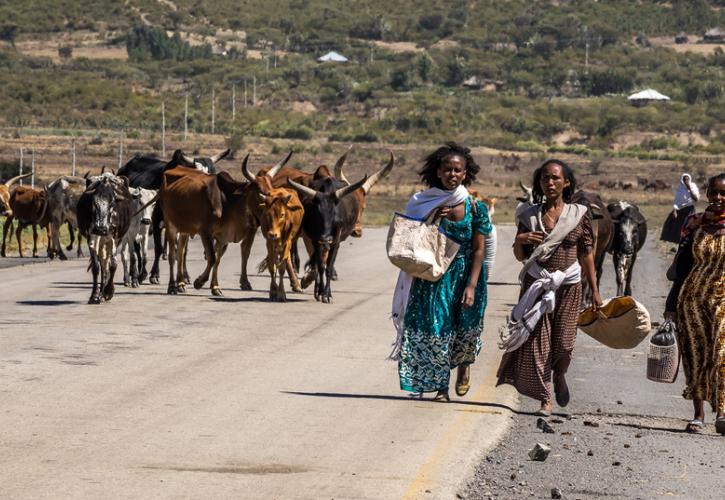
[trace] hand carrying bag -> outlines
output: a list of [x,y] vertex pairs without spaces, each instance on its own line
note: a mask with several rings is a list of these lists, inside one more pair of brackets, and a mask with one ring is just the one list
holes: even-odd
[[680,356],[677,341],[676,325],[671,321],[667,320],[656,330],[650,338],[647,355],[647,378],[653,381],[663,383],[675,383],[679,370]]
[[395,214],[389,228],[386,247],[389,260],[400,269],[414,277],[430,281],[437,281],[443,276],[458,252],[460,244],[445,234],[440,227],[440,218],[435,218],[435,209],[425,220],[415,219],[399,213]]
[[579,314],[578,323],[578,328],[599,342],[613,349],[632,349],[641,343],[643,339],[647,337],[651,329],[650,314],[644,306],[631,297],[627,296],[613,298],[605,303],[601,308],[595,311],[591,308],[587,308]]

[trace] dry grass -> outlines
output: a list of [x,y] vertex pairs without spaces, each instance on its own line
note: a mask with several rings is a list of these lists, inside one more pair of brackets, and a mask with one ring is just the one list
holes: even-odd
[[[17,222],[15,222],[12,229],[8,230],[6,236],[6,254],[8,257],[19,256],[17,241],[15,234],[15,229],[17,226]],[[23,245],[23,252],[25,257],[32,257],[32,251],[33,242],[32,231],[32,227],[28,226],[23,231],[21,235],[21,241]],[[47,254],[47,246],[48,242],[46,229],[38,228],[38,255],[44,258]],[[61,228],[60,237],[61,243],[65,252],[65,248],[70,240],[68,230],[66,224]],[[0,228],[4,228],[6,218],[0,215]],[[73,251],[75,255],[75,245]]]

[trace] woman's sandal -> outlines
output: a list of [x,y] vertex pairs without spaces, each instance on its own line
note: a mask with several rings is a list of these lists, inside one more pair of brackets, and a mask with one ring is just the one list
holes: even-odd
[[540,410],[539,410],[533,415],[545,417],[550,417],[552,412],[553,406],[554,405],[550,402],[542,402]]
[[[458,367],[459,372],[456,383],[455,389],[458,396],[465,396],[470,388],[470,364],[463,364]],[[464,370],[462,374],[460,370]]]
[[433,400],[437,402],[449,402],[450,398],[447,390],[439,390]]
[[703,420],[694,419],[689,421],[685,429],[685,432],[693,434],[699,434],[703,432],[704,428],[704,424]]
[[721,435],[725,436],[725,416],[720,416],[716,418],[715,426],[716,432],[720,434]]

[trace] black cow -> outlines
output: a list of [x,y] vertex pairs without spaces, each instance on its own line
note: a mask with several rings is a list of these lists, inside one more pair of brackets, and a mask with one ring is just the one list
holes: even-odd
[[362,180],[350,185],[331,177],[320,178],[312,181],[308,187],[289,179],[288,183],[300,192],[304,209],[302,227],[305,237],[311,241],[313,249],[310,264],[315,281],[315,299],[330,304],[332,300],[330,284],[331,276],[341,241],[347,238],[354,231],[360,207],[358,197],[348,196],[364,185],[367,179],[367,174]]
[[612,218],[614,225],[614,235],[612,247],[610,251],[613,255],[613,261],[616,275],[617,289],[617,295],[632,295],[631,282],[634,264],[636,260],[637,253],[644,245],[647,233],[647,222],[636,205],[621,201],[607,205],[607,209]]
[[[230,148],[212,157],[188,157],[180,150],[175,151],[171,160],[167,162],[152,156],[141,156],[137,154],[120,169],[117,174],[128,178],[130,187],[160,190],[163,172],[176,166],[182,166],[196,169],[211,174],[216,173],[215,164],[230,154]],[[161,233],[163,221],[162,205],[158,202],[154,208],[152,219],[152,232],[154,240],[154,260],[149,279],[150,283],[159,284],[159,263],[163,250],[164,243]],[[185,272],[185,281],[189,283],[188,274]],[[145,268],[141,270],[141,276],[146,274]]]
[[[88,304],[100,304],[101,300],[110,301],[114,293],[113,279],[117,267],[116,254],[117,247],[127,231],[134,211],[127,178],[116,176],[110,173],[85,179],[88,185],[78,201],[76,214],[80,233],[87,238],[90,254],[90,267],[93,273],[93,288]],[[100,287],[98,278],[99,271],[101,276]]]

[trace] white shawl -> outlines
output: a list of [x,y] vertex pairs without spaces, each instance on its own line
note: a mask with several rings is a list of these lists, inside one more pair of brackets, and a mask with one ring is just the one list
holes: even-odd
[[[409,201],[405,210],[405,215],[414,218],[423,220],[434,210],[440,207],[452,207],[464,202],[470,195],[466,188],[461,185],[456,189],[449,191],[438,188],[431,188],[414,194]],[[402,270],[398,277],[394,293],[392,305],[392,318],[397,334],[389,359],[398,360],[400,356],[400,350],[402,346],[402,337],[404,326],[404,319],[413,278]]]

